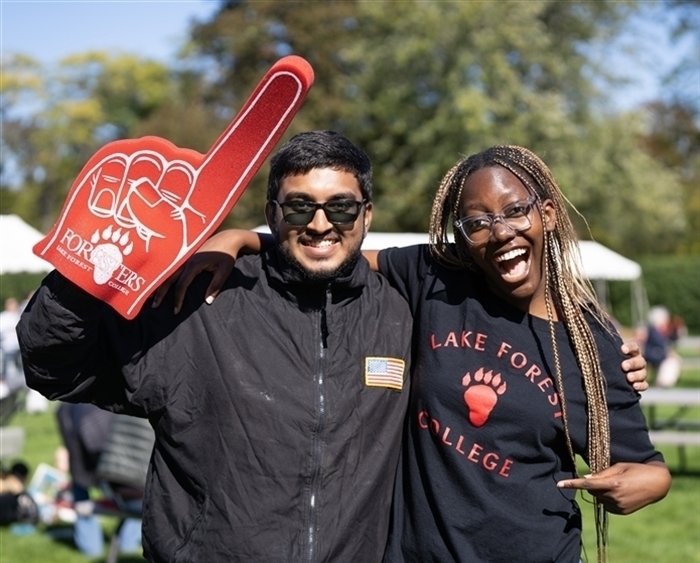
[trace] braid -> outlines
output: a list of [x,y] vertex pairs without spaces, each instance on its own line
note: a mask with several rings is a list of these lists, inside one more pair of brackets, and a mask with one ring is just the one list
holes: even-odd
[[456,237],[456,231],[453,225],[450,230],[449,225],[453,223],[450,218],[458,216],[458,207],[465,181],[469,173],[469,166],[463,165],[468,159],[452,167],[442,179],[434,200],[430,216],[429,240],[431,254],[437,261],[450,268],[459,269],[466,267],[471,269],[475,268],[467,248],[462,245],[454,246],[450,244],[448,232]]
[[[576,474],[576,462],[571,438],[564,385],[555,328],[555,308],[565,327],[582,376],[587,402],[588,427],[587,454],[589,466],[594,474],[610,466],[610,434],[605,381],[596,344],[584,313],[588,313],[608,331],[608,317],[598,302],[589,281],[583,276],[577,236],[566,207],[568,202],[544,162],[527,149],[515,146],[496,146],[458,162],[443,178],[431,212],[430,231],[430,245],[432,256],[446,266],[454,268],[476,268],[470,257],[469,250],[463,238],[452,228],[455,244],[448,244],[448,224],[458,217],[461,194],[467,178],[471,173],[486,167],[501,166],[513,173],[538,200],[540,212],[543,200],[550,200],[556,212],[556,227],[545,234],[543,273],[546,288],[545,299],[554,361],[555,377],[561,402],[563,425],[567,448]],[[603,563],[606,558],[608,517],[602,504],[594,498],[598,562]]]

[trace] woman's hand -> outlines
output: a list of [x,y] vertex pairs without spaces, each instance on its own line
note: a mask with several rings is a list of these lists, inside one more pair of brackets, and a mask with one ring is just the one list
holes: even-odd
[[665,464],[659,461],[653,461],[648,463],[629,463],[625,462],[617,463],[597,474],[578,479],[570,479],[561,481],[556,484],[560,488],[577,489],[586,490],[598,499],[609,513],[625,515],[630,514],[665,497],[671,487],[671,475]]
[[621,348],[622,352],[629,357],[622,362],[621,366],[626,375],[628,381],[636,391],[641,392],[647,390],[649,386],[647,382],[646,360],[641,354],[640,346],[636,341],[632,340],[623,344]]
[[233,269],[237,257],[241,254],[259,253],[271,243],[267,236],[250,231],[232,229],[218,233],[206,241],[193,256],[160,286],[156,292],[151,307],[158,307],[173,284],[175,285],[175,304],[174,309],[175,315],[180,311],[187,289],[197,275],[204,271],[213,272],[213,277],[205,293],[205,301],[210,305],[214,300]]

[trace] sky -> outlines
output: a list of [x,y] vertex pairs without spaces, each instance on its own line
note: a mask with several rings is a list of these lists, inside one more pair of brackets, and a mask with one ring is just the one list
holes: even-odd
[[[165,63],[173,61],[178,48],[184,42],[191,19],[206,20],[214,13],[219,3],[215,0],[0,0],[0,54],[11,52],[22,52],[46,64],[55,63],[65,56],[90,50],[105,50],[134,54],[159,60]],[[647,21],[633,25],[614,53],[603,49],[599,54],[603,63],[610,69],[630,79],[630,84],[609,92],[613,107],[620,109],[630,109],[658,97],[664,91],[659,76],[678,60],[685,46],[675,47],[668,42],[665,28],[661,24]],[[633,58],[624,54],[624,45],[633,47],[638,52]]]
[[111,50],[136,54],[168,62],[174,59],[178,47],[186,38],[189,22],[194,18],[201,20],[210,18],[218,5],[216,1],[190,0],[0,0],[0,46],[3,54],[9,51],[25,53],[45,64],[55,63],[65,56],[90,50]]

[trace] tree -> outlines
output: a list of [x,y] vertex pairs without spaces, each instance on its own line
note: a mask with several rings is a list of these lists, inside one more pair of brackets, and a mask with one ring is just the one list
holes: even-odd
[[[8,93],[8,104],[2,108],[3,132],[3,152],[14,160],[16,171],[15,183],[22,187],[12,194],[14,211],[44,231],[48,230],[58,214],[73,180],[89,157],[102,145],[112,140],[130,136],[151,115],[171,98],[171,81],[168,69],[159,63],[141,60],[133,56],[112,57],[105,53],[91,52],[64,59],[54,72],[44,69],[34,61],[20,55],[3,62],[3,99]],[[38,109],[26,115],[18,112],[18,108],[29,102]]]
[[[375,230],[427,230],[430,205],[440,178],[460,157],[498,143],[523,144],[545,158],[571,199],[586,215],[593,234],[619,250],[632,253],[656,246],[665,249],[687,228],[677,193],[678,179],[638,148],[639,117],[596,114],[596,97],[593,78],[598,71],[586,54],[585,45],[611,37],[637,8],[637,2],[313,2],[234,2],[224,2],[211,21],[194,28],[191,52],[216,79],[210,97],[225,107],[235,107],[240,92],[250,90],[253,71],[292,51],[308,59],[317,71],[317,82],[292,129],[329,128],[339,130],[368,151],[375,165]],[[233,210],[244,221],[259,221],[264,189],[254,188],[258,205]],[[583,221],[580,234],[587,235]]]
[[649,118],[647,131],[640,135],[642,146],[650,156],[660,162],[675,175],[680,187],[677,195],[681,198],[681,213],[687,223],[687,229],[669,250],[684,254],[700,254],[700,129],[698,111],[680,101],[668,103],[659,101],[648,105],[647,110]]
[[[220,3],[220,9],[211,21],[193,26],[190,44],[185,48],[189,68],[210,80],[209,86],[201,94],[219,115],[232,118],[268,68],[282,56],[293,53],[301,55],[309,61],[315,70],[315,83],[301,111],[296,115],[285,138],[301,131],[318,128],[344,130],[348,117],[347,92],[352,91],[352,78],[357,72],[344,61],[341,53],[347,44],[361,40],[363,32],[358,23],[356,2],[301,2],[297,1],[277,2],[249,2],[229,1]],[[224,226],[234,225],[248,227],[259,225],[263,220],[262,211],[265,199],[265,173],[256,176],[233,210]]]
[[679,253],[700,255],[700,106],[698,102],[698,82],[700,78],[700,0],[673,0],[665,5],[666,15],[674,22],[673,35],[676,40],[687,39],[694,48],[689,49],[687,57],[682,58],[665,78],[667,95],[663,99],[651,103],[645,108],[648,118],[647,130],[640,135],[642,146],[647,153],[676,175],[681,185],[683,213],[689,228],[674,249]]

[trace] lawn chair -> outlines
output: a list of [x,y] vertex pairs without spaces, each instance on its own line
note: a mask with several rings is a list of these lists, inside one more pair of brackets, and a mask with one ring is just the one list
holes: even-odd
[[94,513],[118,517],[120,521],[116,531],[111,539],[107,563],[116,563],[119,555],[119,532],[128,518],[142,518],[141,508],[144,492],[148,467],[155,439],[154,432],[147,420],[121,415],[116,417],[113,423],[108,440],[100,457],[97,472],[104,494],[104,498],[94,503]]

